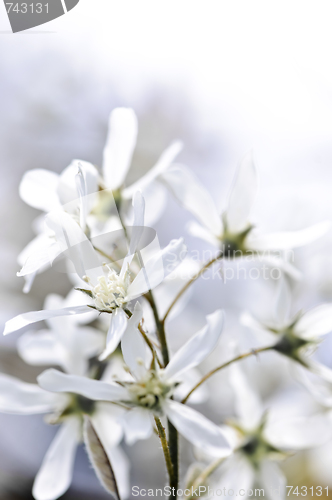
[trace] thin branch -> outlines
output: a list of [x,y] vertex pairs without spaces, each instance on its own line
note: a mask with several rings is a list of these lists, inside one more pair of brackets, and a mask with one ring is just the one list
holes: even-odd
[[[220,466],[225,459],[227,457],[223,457],[218,459],[213,462],[205,469],[200,474],[193,483],[192,486],[192,490],[194,491],[204,484],[204,483],[209,476]],[[187,500],[191,500],[195,497],[191,496]]]
[[267,351],[272,349],[276,346],[272,345],[274,346],[269,346],[257,349],[253,349],[246,353],[240,355],[228,361],[216,368],[207,373],[190,391],[181,402],[181,403],[185,404],[193,392],[199,387],[207,380],[213,375],[219,371],[227,367],[233,363],[254,355],[256,355],[261,352]]
[[156,325],[158,338],[160,343],[162,354],[164,365],[166,367],[169,362],[169,354],[168,350],[165,330],[164,326],[164,322],[160,320],[158,311],[156,303],[153,294],[150,289],[144,296],[148,301],[151,307]]
[[207,262],[184,286],[178,293],[170,305],[164,317],[161,321],[164,324],[166,320],[171,311],[177,302],[190,286],[190,285],[198,279],[203,273],[223,256],[221,252],[218,256]]
[[170,485],[172,484],[173,480],[173,467],[172,463],[169,449],[166,436],[165,430],[159,418],[155,416],[154,418],[158,430],[158,434],[160,439],[163,450],[166,465],[169,477],[169,481]]
[[95,246],[92,247],[101,255],[107,259],[118,268],[119,271],[121,268],[121,267],[115,259],[99,248],[98,248]]

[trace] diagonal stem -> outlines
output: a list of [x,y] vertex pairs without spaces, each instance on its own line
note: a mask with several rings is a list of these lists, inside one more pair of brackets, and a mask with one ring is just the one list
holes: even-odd
[[269,346],[257,349],[253,349],[246,353],[240,355],[228,361],[212,370],[205,375],[190,391],[181,402],[181,403],[185,404],[193,392],[203,384],[207,380],[213,375],[219,371],[227,367],[233,363],[249,357],[253,355],[257,355],[258,353],[263,352],[274,349],[275,345],[271,345],[273,346]]
[[173,480],[173,467],[171,459],[170,452],[167,441],[165,430],[160,420],[157,416],[153,416],[158,430],[158,434],[161,442],[165,459],[166,467],[168,472],[170,485],[172,484]]
[[170,305],[168,309],[165,314],[164,318],[160,321],[164,324],[166,320],[171,311],[177,302],[186,291],[191,285],[193,283],[210,267],[220,259],[222,258],[223,254],[221,253],[214,258],[209,261],[190,279],[178,293]]

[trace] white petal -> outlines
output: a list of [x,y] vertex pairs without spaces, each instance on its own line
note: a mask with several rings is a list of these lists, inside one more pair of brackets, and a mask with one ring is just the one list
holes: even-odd
[[134,409],[127,411],[122,420],[125,434],[125,440],[128,445],[132,445],[138,440],[146,439],[150,437],[152,433],[152,428],[151,417],[149,411],[145,409],[141,408],[134,408]]
[[271,500],[282,500],[286,495],[286,478],[280,468],[276,463],[269,461],[263,461],[261,464],[259,474],[259,480],[260,486],[262,486],[270,499]]
[[118,189],[123,183],[129,169],[137,138],[137,119],[133,110],[128,108],[117,108],[112,111],[109,120],[109,126],[108,135],[103,155],[103,175],[106,186],[113,190]]
[[[72,289],[68,294],[65,299],[64,305],[65,307],[72,306],[85,305],[87,297],[86,294],[74,289]],[[71,323],[76,324],[87,324],[93,321],[98,318],[99,312],[89,307],[89,312],[79,315],[73,316],[69,318]],[[44,308],[48,309],[57,308],[51,305],[47,306],[45,301]],[[51,294],[47,296],[46,301],[50,296],[54,296],[56,294]],[[76,286],[81,287],[78,282]],[[75,275],[78,279],[77,275]]]
[[[219,483],[215,489],[219,488],[224,491],[223,496],[224,500],[229,500],[233,497],[235,492],[240,492],[241,490],[240,498],[244,499],[247,498],[248,491],[253,485],[255,476],[254,469],[246,459],[237,453],[235,456],[229,459],[225,465],[225,472],[219,472]],[[235,493],[235,496],[239,496],[239,494]],[[232,492],[233,490],[233,494],[228,494]]]
[[164,151],[159,159],[155,165],[142,177],[136,182],[122,191],[122,196],[127,199],[132,197],[137,190],[143,190],[172,164],[176,156],[178,155],[182,148],[182,143],[179,141],[175,141]]
[[269,442],[279,449],[292,450],[299,450],[317,446],[326,442],[331,438],[331,427],[325,415],[321,414],[317,414],[309,417],[293,417],[288,419],[284,419],[277,422],[268,422],[265,430],[265,434]]
[[284,277],[282,277],[279,279],[275,313],[275,317],[277,324],[285,324],[289,318],[292,300],[290,288],[288,283]]
[[28,384],[8,375],[0,374],[0,411],[5,413],[22,414],[33,414],[50,412],[56,408],[57,398],[56,396],[42,389],[35,384]]
[[[154,289],[154,297],[160,317],[163,317],[176,296],[184,286],[201,268],[203,264],[199,261],[192,259],[187,256],[180,264],[158,287]],[[194,289],[190,286],[188,289],[177,302],[173,308],[168,318],[170,320],[181,313],[191,298]],[[144,318],[147,322],[147,314],[144,310]]]
[[268,327],[263,324],[259,321],[254,318],[249,312],[246,311],[240,315],[240,323],[245,326],[253,330],[256,330],[261,331],[265,333],[271,333],[268,328]]
[[91,400],[110,401],[118,401],[127,397],[127,391],[122,387],[113,383],[108,383],[79,376],[66,374],[54,369],[50,369],[43,372],[37,379],[40,386],[45,389],[52,392],[62,392],[79,394]]
[[5,327],[3,334],[4,335],[11,333],[31,324],[54,317],[78,314],[81,314],[89,311],[91,309],[87,306],[76,306],[55,310],[51,310],[33,311],[21,314],[6,322]]
[[27,245],[21,253],[18,258],[19,261],[23,267],[20,272],[17,273],[17,276],[24,276],[44,270],[49,267],[56,258],[61,253],[61,249],[57,242],[47,234],[39,235]]
[[167,204],[167,191],[165,187],[159,181],[154,181],[144,188],[143,194],[145,201],[145,225],[148,227],[153,227],[160,218],[164,212],[166,208]]
[[123,430],[118,417],[119,415],[113,411],[115,409],[110,404],[104,403],[96,403],[96,411],[92,414],[91,419],[95,429],[108,455],[111,449],[119,444],[123,436]]
[[232,452],[229,444],[220,428],[198,412],[183,404],[170,400],[169,400],[164,403],[163,408],[167,416],[176,429],[189,441],[194,445],[202,449],[213,456],[222,457],[227,456]]
[[125,313],[122,308],[118,308],[112,312],[110,326],[107,335],[106,343],[106,347],[102,354],[99,356],[99,360],[103,361],[112,353],[114,352],[118,345],[122,337],[127,326],[127,317]]
[[184,208],[190,212],[206,227],[216,236],[220,236],[223,230],[222,221],[215,204],[210,194],[191,171],[187,167],[180,165],[174,165],[162,174],[161,178],[171,191],[177,200]]
[[231,386],[234,392],[235,400],[235,410],[237,415],[241,421],[241,424],[248,430],[254,429],[260,422],[263,412],[261,401],[258,394],[253,389],[249,383],[242,370],[237,364],[234,364],[229,367],[229,377]]
[[294,330],[301,338],[308,339],[314,339],[327,334],[332,331],[332,304],[323,304],[309,311],[302,316],[295,325]]
[[284,250],[303,246],[311,243],[323,236],[330,230],[331,224],[328,220],[314,225],[304,229],[292,232],[285,232],[273,233],[260,236],[250,232],[246,240],[246,244],[248,248],[259,251],[270,250]]
[[121,346],[124,360],[133,376],[140,379],[146,372],[145,364],[146,358],[146,345],[141,334],[138,330],[138,325],[143,317],[143,309],[137,301],[132,317],[128,321],[127,328],[123,336],[122,342]]
[[140,241],[142,237],[144,230],[144,222],[145,202],[141,192],[137,191],[133,198],[134,220],[133,225],[131,229],[129,248],[128,252],[123,262],[120,273],[120,277],[123,278],[134,257],[135,253],[138,249]]
[[42,169],[36,169],[25,172],[19,187],[20,196],[23,201],[34,208],[47,212],[56,208],[60,205],[56,190],[59,180],[59,176],[54,172]]
[[[260,262],[266,262],[269,267],[274,268],[283,272],[288,277],[297,281],[301,280],[303,276],[301,272],[290,262],[287,260],[273,255],[268,252],[267,254],[261,254],[258,258]],[[271,277],[273,274],[273,269],[271,271]]]
[[309,370],[313,372],[315,374],[322,378],[327,382],[332,383],[332,369],[320,363],[316,362],[312,360],[307,360],[306,358],[306,362]]
[[328,408],[332,407],[332,394],[330,382],[332,379],[331,373],[327,381],[323,378],[320,377],[321,373],[317,374],[310,371],[298,363],[293,363],[292,365],[293,373],[294,377],[305,387],[314,398],[317,401],[322,405]]
[[232,233],[239,233],[246,229],[251,210],[256,197],[258,186],[258,180],[257,171],[253,159],[252,151],[246,154],[237,171],[235,179],[229,199],[226,215],[227,221],[227,230]]
[[58,195],[61,202],[64,206],[63,209],[71,213],[79,208],[80,204],[80,194],[77,188],[77,180],[78,166],[80,165],[84,181],[84,194],[86,197],[85,203],[88,211],[91,210],[96,198],[96,194],[98,190],[98,171],[91,163],[81,160],[74,160],[68,167],[64,169],[60,176],[58,188]]
[[126,500],[130,495],[130,462],[128,458],[120,446],[116,446],[109,450],[108,453],[112,466],[115,476],[117,484],[119,490],[120,498]]
[[127,295],[127,301],[134,299],[159,285],[183,260],[186,256],[187,252],[187,248],[183,241],[183,237],[176,240],[173,240],[162,250],[151,258],[149,258],[134,280],[128,288]]
[[32,365],[39,365],[43,366],[48,365],[57,365],[63,367],[65,355],[64,349],[58,341],[55,335],[45,329],[45,331],[32,332],[28,332],[24,334],[18,339],[17,344],[18,353],[25,362]]
[[37,275],[37,271],[34,272],[24,277],[24,279],[25,283],[23,288],[22,291],[26,294],[30,292],[34,281]]
[[207,316],[207,324],[185,344],[179,349],[165,369],[164,372],[165,377],[176,379],[181,373],[197,366],[213,351],[217,344],[221,335],[224,323],[224,313],[222,310],[218,310]]
[[56,239],[64,255],[70,260],[74,267],[76,272],[80,277],[89,276],[93,284],[98,284],[98,277],[104,275],[97,252],[94,249],[91,243],[79,225],[75,222],[71,216],[64,212],[59,211],[48,214],[45,218],[46,223],[55,233]]
[[214,246],[219,247],[220,247],[221,243],[219,239],[215,236],[207,229],[202,226],[195,221],[189,221],[186,226],[186,229],[189,234],[195,237],[202,239],[202,240],[207,242]]
[[68,343],[68,348],[71,348],[74,352],[74,342],[79,343],[80,341],[80,351],[84,357],[89,358],[93,357],[100,353],[104,345],[105,340],[104,335],[101,331],[91,327],[77,326],[77,329],[75,331],[75,335],[72,335],[73,342]]
[[70,486],[72,479],[75,456],[80,434],[80,423],[78,419],[74,418],[70,418],[62,424],[51,445],[44,459],[41,467],[36,477],[33,488],[33,495],[36,500],[54,500],[63,495]]

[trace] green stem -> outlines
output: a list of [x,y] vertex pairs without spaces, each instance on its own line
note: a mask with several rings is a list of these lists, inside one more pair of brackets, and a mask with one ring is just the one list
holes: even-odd
[[194,281],[195,281],[210,267],[216,262],[220,259],[221,259],[223,255],[221,252],[218,256],[209,261],[194,275],[178,293],[170,305],[164,317],[160,322],[165,323],[166,320],[171,311],[177,302],[180,298],[186,291]]
[[167,441],[166,436],[165,430],[159,418],[155,416],[154,418],[158,430],[158,434],[161,442],[165,459],[166,467],[168,472],[170,485],[172,484],[173,480],[173,466],[172,464],[170,452]]
[[160,343],[164,365],[165,367],[169,362],[169,354],[168,350],[165,330],[164,323],[160,320],[156,303],[153,294],[150,289],[145,295],[145,296],[149,303],[151,307],[156,325],[158,338]]
[[[155,359],[156,359],[161,369],[162,367],[162,365],[158,357],[154,347],[152,343],[148,337],[141,324],[139,324],[138,327],[139,330],[146,343],[151,351],[154,360]],[[129,318],[133,315],[129,309],[124,309]]]
[[219,371],[227,367],[233,363],[254,355],[257,355],[258,353],[274,349],[275,345],[269,346],[257,349],[253,349],[246,353],[240,355],[228,361],[216,368],[207,373],[190,391],[181,402],[185,404],[193,392],[203,384],[207,380],[213,375]]
[[107,259],[119,269],[117,270],[120,270],[120,266],[116,260],[112,257],[102,250],[94,246],[93,248],[101,255]]
[[177,498],[177,494],[179,479],[179,466],[178,453],[179,455],[178,446],[178,433],[176,429],[168,419],[168,438],[170,454],[171,462],[173,466],[173,474],[172,479],[170,482],[170,486],[172,490],[172,498]]
[[[178,439],[178,433],[176,429],[168,419],[168,439],[170,456],[173,470],[172,478],[170,478],[170,486],[172,490],[172,498],[176,499],[177,497],[178,484],[179,480]],[[145,294],[145,297],[148,301],[152,309],[156,325],[158,337],[160,343],[164,365],[165,367],[169,362],[169,355],[166,337],[164,322],[160,321],[157,307],[151,290]]]

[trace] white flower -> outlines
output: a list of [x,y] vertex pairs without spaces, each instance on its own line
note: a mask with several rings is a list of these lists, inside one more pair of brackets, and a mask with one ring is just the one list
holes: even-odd
[[165,369],[160,369],[156,364],[150,370],[151,358],[147,354],[146,345],[139,333],[137,327],[142,318],[142,310],[137,303],[122,340],[122,349],[125,362],[129,368],[133,379],[128,381],[110,384],[97,381],[89,381],[88,385],[85,378],[67,375],[53,369],[46,371],[38,377],[39,385],[48,390],[58,392],[73,392],[93,400],[114,401],[120,401],[128,407],[128,411],[123,420],[127,443],[133,443],[138,439],[148,438],[152,432],[151,414],[159,417],[166,416],[183,436],[196,446],[214,455],[228,455],[230,451],[228,443],[221,429],[196,411],[172,399],[176,392],[176,387],[181,381],[184,373],[196,366],[212,352],[220,337],[223,325],[223,312],[219,310],[207,317],[207,325],[185,344],[175,355]]
[[244,158],[238,169],[229,198],[227,208],[221,218],[216,206],[208,191],[203,187],[190,170],[182,166],[172,166],[161,175],[161,180],[167,185],[181,205],[193,214],[202,225],[192,221],[188,228],[190,233],[206,241],[219,248],[226,259],[248,255],[262,254],[273,265],[279,264],[287,272],[294,273],[289,262],[283,264],[281,259],[273,255],[273,251],[280,251],[302,246],[310,243],[325,234],[331,227],[330,222],[326,221],[302,230],[293,232],[285,232],[260,235],[254,228],[250,221],[250,215],[256,196],[258,184],[257,173],[252,157],[252,153],[248,153]]
[[156,252],[153,246],[153,251],[148,252],[146,260],[136,276],[132,281],[130,267],[144,229],[144,199],[138,191],[133,200],[135,215],[134,225],[127,255],[118,274],[108,265],[101,266],[99,256],[78,224],[69,216],[63,212],[55,212],[47,216],[48,223],[55,233],[57,242],[61,251],[71,260],[76,272],[81,279],[86,295],[87,300],[91,299],[93,304],[80,305],[51,310],[29,312],[15,317],[6,323],[4,335],[8,334],[36,322],[54,317],[85,313],[91,311],[91,307],[100,312],[111,313],[111,319],[107,337],[107,346],[100,359],[104,359],[116,349],[126,328],[127,322],[127,314],[124,309],[128,308],[128,303],[160,284],[166,276],[172,272],[186,255],[186,249],[182,239],[172,240],[168,246],[162,250]]
[[269,338],[276,339],[274,350],[296,362],[332,383],[332,370],[316,361],[310,359],[310,355],[315,351],[323,337],[332,331],[332,304],[323,304],[305,313],[300,312],[291,318],[290,314],[291,296],[289,287],[285,279],[281,279],[280,282],[276,304],[275,321],[267,323],[261,322],[252,317],[247,311],[241,317],[242,324],[254,330],[263,332],[269,334]]
[[159,218],[164,210],[166,204],[165,193],[162,185],[157,182],[160,176],[171,164],[182,148],[182,143],[178,141],[173,142],[162,154],[157,162],[149,171],[130,186],[124,187],[128,171],[130,167],[133,153],[136,145],[137,133],[137,118],[133,110],[128,108],[117,108],[112,111],[109,120],[109,130],[103,156],[102,175],[103,173],[104,188],[112,191],[122,212],[121,206],[128,200],[132,199],[137,190],[141,190],[148,201],[149,213],[149,218],[148,225],[150,225]]
[[244,499],[248,493],[248,490],[254,487],[263,488],[266,496],[273,500],[280,498],[279,493],[283,498],[286,483],[286,479],[275,461],[285,458],[290,451],[300,450],[316,446],[328,440],[330,433],[326,419],[321,415],[313,415],[305,417],[291,416],[280,418],[280,413],[276,408],[272,407],[270,412],[266,413],[258,395],[249,384],[247,378],[238,365],[233,364],[229,369],[230,381],[235,397],[235,408],[237,419],[232,420],[229,425],[224,425],[223,429],[231,443],[235,454],[225,461],[219,473],[218,483],[214,489],[223,488],[236,490],[245,489]]
[[[61,425],[46,454],[33,486],[33,495],[36,500],[55,500],[64,494],[71,484],[76,450],[82,439],[82,430],[83,416],[88,413],[112,464],[117,478],[120,491],[124,498],[128,496],[128,477],[129,467],[127,458],[119,446],[123,433],[122,427],[118,422],[120,410],[109,404],[100,402],[95,403],[83,397],[72,394],[55,394],[44,390],[35,384],[28,384],[7,375],[0,374],[0,412],[21,415],[29,415],[46,413],[48,422]],[[87,383],[94,381],[87,379]]]

